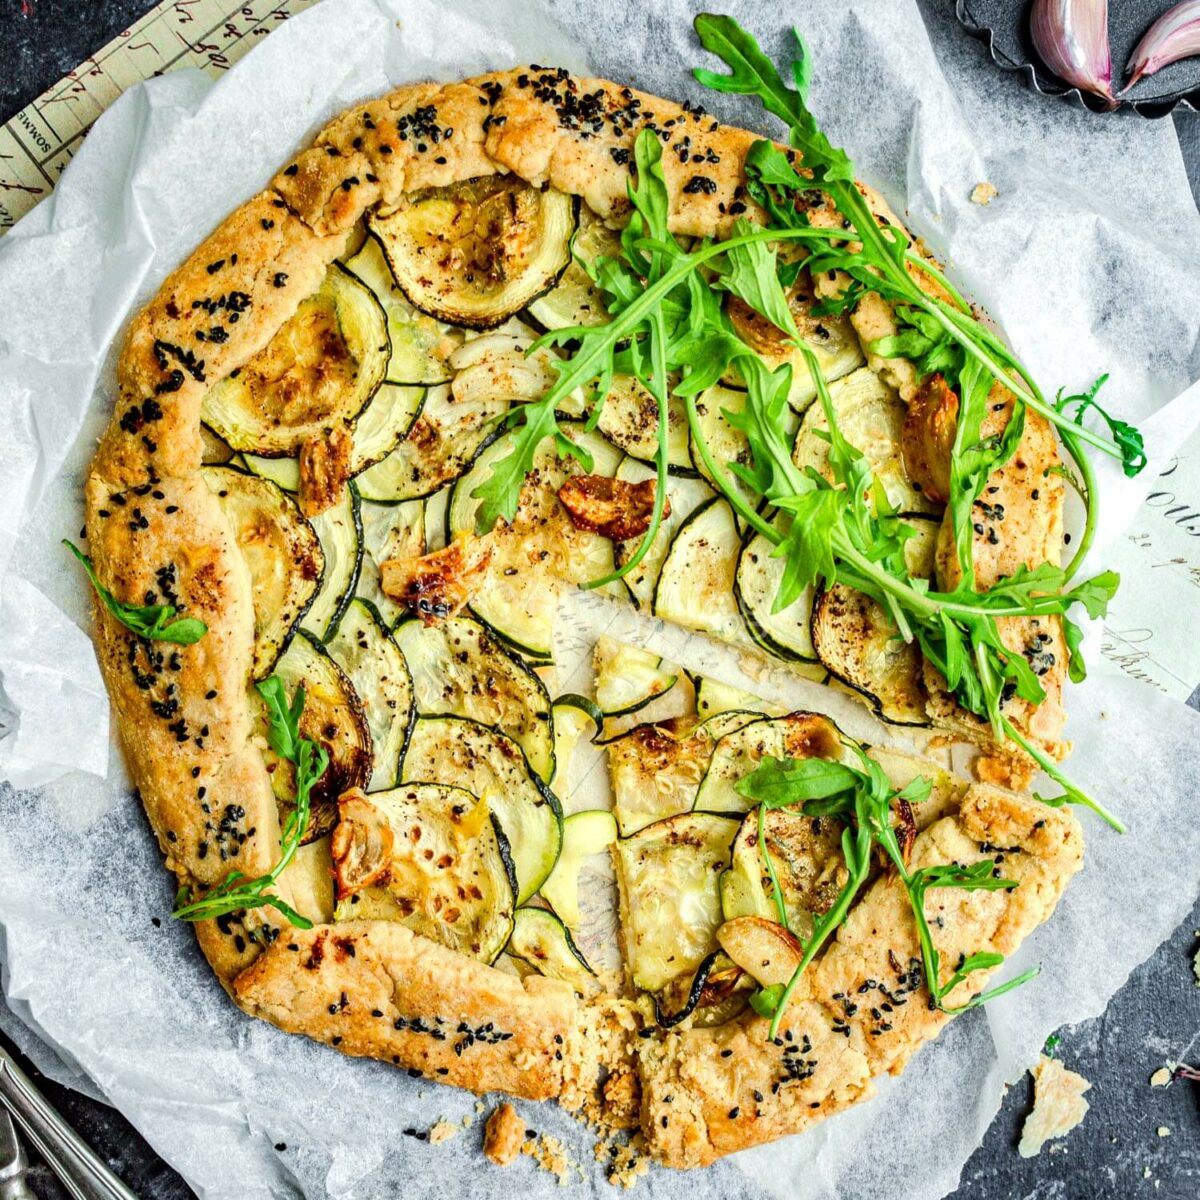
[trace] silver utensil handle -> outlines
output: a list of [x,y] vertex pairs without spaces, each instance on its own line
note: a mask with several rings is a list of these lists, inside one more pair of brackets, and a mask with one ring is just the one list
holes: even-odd
[[25,1074],[7,1054],[0,1050],[0,1099],[8,1108],[30,1142],[58,1177],[73,1200],[137,1200],[136,1196],[107,1166],[49,1104]]

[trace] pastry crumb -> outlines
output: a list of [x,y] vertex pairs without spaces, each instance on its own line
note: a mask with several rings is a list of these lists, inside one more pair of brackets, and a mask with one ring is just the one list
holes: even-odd
[[444,1119],[439,1119],[428,1131],[428,1139],[431,1144],[440,1144],[455,1137],[459,1131],[459,1127]]
[[635,1186],[637,1181],[649,1171],[650,1161],[640,1150],[635,1140],[628,1143],[614,1145],[611,1165],[608,1171],[607,1177],[610,1184],[627,1190]]
[[507,1166],[514,1162],[521,1151],[525,1135],[524,1123],[510,1103],[503,1103],[494,1110],[485,1126],[483,1149],[485,1157],[498,1166]]
[[1157,1128],[1156,1133],[1162,1139],[1171,1135],[1171,1131],[1168,1126],[1162,1125]]
[[1042,1055],[1032,1071],[1035,1087],[1035,1104],[1025,1121],[1018,1149],[1021,1157],[1035,1157],[1047,1141],[1063,1137],[1079,1124],[1090,1108],[1083,1095],[1092,1085],[1080,1075],[1065,1068],[1061,1062]]
[[527,1138],[520,1147],[520,1152],[532,1158],[540,1168],[556,1176],[561,1187],[567,1185],[573,1163],[564,1143],[552,1135],[544,1134]]
[[1173,1080],[1173,1073],[1170,1065],[1165,1065],[1157,1070],[1150,1076],[1149,1080],[1150,1086],[1159,1088],[1169,1086]]
[[970,195],[971,202],[981,206],[986,206],[999,195],[998,189],[990,182],[984,181],[976,184]]
[[1193,966],[1195,978],[1197,986],[1200,986],[1200,950],[1197,950],[1194,960]]

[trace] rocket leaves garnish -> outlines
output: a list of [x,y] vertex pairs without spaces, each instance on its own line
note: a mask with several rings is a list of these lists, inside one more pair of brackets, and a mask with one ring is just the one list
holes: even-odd
[[[648,128],[636,138],[632,178],[627,189],[631,212],[618,255],[582,264],[605,302],[609,323],[552,331],[534,344],[568,349],[545,396],[515,408],[504,419],[516,428],[510,451],[475,492],[481,532],[514,515],[533,455],[546,437],[555,437],[561,453],[579,455],[558,428],[556,413],[568,396],[581,390],[594,428],[615,374],[633,374],[658,402],[657,491],[654,517],[636,552],[609,581],[640,563],[660,526],[667,461],[667,389],[683,403],[698,464],[748,528],[765,536],[782,562],[775,612],[792,605],[807,587],[847,586],[877,602],[900,638],[916,643],[961,707],[989,724],[997,744],[1016,742],[1063,791],[1045,803],[1089,806],[1118,831],[1122,823],[1064,776],[1042,745],[1018,728],[1005,707],[1015,698],[1035,707],[1046,695],[1031,659],[1005,642],[1000,621],[1025,618],[1061,618],[1071,680],[1083,679],[1082,630],[1067,614],[1079,603],[1093,619],[1102,615],[1120,580],[1113,571],[1077,581],[1097,519],[1095,478],[1084,446],[1112,455],[1133,475],[1146,464],[1140,433],[1096,404],[1096,389],[1047,401],[1026,368],[974,312],[940,270],[915,251],[903,229],[876,218],[854,181],[853,163],[820,130],[806,103],[810,67],[802,44],[789,87],[750,36],[730,18],[705,14],[695,21],[701,43],[731,67],[727,76],[697,70],[699,80],[717,90],[753,96],[788,126],[789,151],[759,140],[745,156],[746,191],[767,217],[766,228],[739,219],[725,241],[697,240],[687,250],[671,235],[659,140]],[[786,298],[801,269],[823,284],[815,313],[849,313],[870,293],[883,297],[896,319],[896,332],[869,347],[877,355],[910,359],[921,382],[940,374],[957,403],[948,506],[961,582],[945,592],[909,574],[904,547],[917,532],[891,503],[866,458],[843,434],[818,360],[800,337]],[[944,983],[924,912],[925,894],[935,888],[990,889],[1016,886],[981,869],[950,866],[909,871],[889,815],[893,802],[918,798],[893,791],[877,766],[860,753],[861,765],[766,762],[743,784],[758,805],[759,847],[779,922],[787,926],[786,905],[766,844],[765,813],[779,804],[804,803],[806,813],[837,813],[847,822],[842,847],[848,878],[834,906],[816,918],[799,969],[787,986],[756,992],[754,1010],[772,1017],[772,1036],[800,975],[845,918],[869,874],[874,847],[881,847],[904,881],[920,937],[926,981],[936,1006],[953,1013],[947,997],[974,972],[998,965],[990,952],[965,957]],[[1031,410],[1055,426],[1074,465],[1087,519],[1069,564],[1020,568],[979,591],[972,561],[975,506],[989,480],[1015,454]],[[790,339],[809,369],[825,419],[828,474],[796,466],[784,428],[793,367],[769,368],[740,337],[725,312],[724,294],[736,296]],[[699,420],[697,399],[735,364],[746,387],[741,411],[722,414],[749,446],[747,461],[717,462]],[[1022,982],[1028,974],[960,1005],[971,1007]],[[1108,427],[1108,438],[1083,424],[1093,408]],[[1002,423],[991,416],[1002,400],[1008,415]],[[778,250],[787,244],[800,252],[784,261]]]
[[82,564],[89,579],[104,607],[122,624],[139,637],[153,641],[159,641],[188,646],[199,641],[208,631],[207,625],[198,618],[178,616],[178,607],[169,604],[133,605],[119,600],[99,582],[91,558],[80,550],[69,540],[63,538],[63,543]]
[[266,706],[268,721],[268,742],[276,753],[294,765],[296,801],[282,828],[280,857],[268,873],[257,878],[247,878],[243,872],[232,869],[223,881],[198,898],[193,898],[190,889],[181,887],[172,916],[180,920],[200,921],[268,905],[283,914],[294,926],[307,929],[313,924],[270,891],[293,859],[306,834],[311,808],[311,790],[324,773],[328,764],[328,755],[325,748],[300,735],[299,724],[306,700],[303,685],[298,686],[289,704],[283,680],[278,676],[271,676],[255,685]]
[[841,845],[848,876],[836,900],[826,912],[814,915],[813,929],[789,983],[760,990],[750,999],[756,1013],[771,1020],[769,1037],[776,1038],[787,1005],[807,967],[845,918],[868,877],[876,847],[883,851],[905,888],[917,929],[925,981],[933,1006],[952,1014],[980,1005],[1034,977],[1036,968],[953,1007],[946,998],[975,971],[993,969],[1004,961],[1002,954],[981,951],[964,957],[949,978],[942,982],[939,956],[925,912],[925,896],[930,889],[1001,890],[1016,888],[1016,881],[995,876],[992,857],[968,866],[949,864],[910,869],[892,818],[893,805],[918,803],[929,795],[929,783],[919,776],[901,789],[894,789],[880,766],[856,743],[845,738],[844,745],[859,760],[853,764],[822,759],[777,759],[769,755],[736,785],[737,792],[758,804],[762,853],[771,864],[761,831],[765,810],[795,805],[811,817],[835,815],[845,822]]

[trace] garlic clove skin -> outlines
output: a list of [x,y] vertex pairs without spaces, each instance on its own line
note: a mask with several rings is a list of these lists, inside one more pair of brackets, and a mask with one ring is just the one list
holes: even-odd
[[1163,67],[1200,53],[1200,0],[1186,0],[1168,10],[1150,26],[1135,48],[1126,66],[1126,71],[1130,76],[1122,94],[1137,84],[1140,79],[1153,74]]
[[1063,81],[1103,99],[1108,110],[1118,108],[1120,101],[1113,95],[1111,53],[1108,32],[1108,0],[1034,0],[1030,15],[1030,33],[1035,49],[1047,67]]

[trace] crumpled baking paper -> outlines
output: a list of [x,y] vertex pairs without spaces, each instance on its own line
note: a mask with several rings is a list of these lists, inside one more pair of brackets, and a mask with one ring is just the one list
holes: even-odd
[[[4,688],[0,750],[0,975],[9,1007],[0,1020],[49,1072],[114,1102],[204,1199],[443,1197],[515,1187],[530,1197],[557,1195],[557,1181],[525,1161],[500,1178],[482,1164],[474,1098],[315,1045],[240,1016],[227,1001],[186,930],[167,919],[172,889],[108,731],[108,711],[87,636],[87,588],[57,542],[79,530],[83,473],[112,404],[112,339],[175,264],[328,117],[358,99],[419,78],[449,79],[519,61],[562,63],[705,104],[723,117],[765,128],[752,106],[701,91],[686,71],[701,60],[683,2],[609,6],[602,0],[348,0],[320,5],[283,26],[217,85],[186,71],[131,89],[94,128],[54,194],[0,242],[0,670]],[[830,134],[941,255],[966,292],[984,304],[1047,387],[1078,389],[1109,370],[1108,403],[1148,429],[1156,462],[1167,463],[1200,417],[1200,396],[1184,390],[1200,373],[1200,314],[1193,297],[1200,266],[1200,227],[1170,124],[1097,118],[1028,94],[980,68],[979,51],[936,7],[891,1],[795,2],[786,11],[766,2],[727,4],[774,56],[787,53],[785,22],[801,28],[815,55],[812,105]],[[1071,696],[1072,773],[1125,817],[1131,832],[1120,838],[1085,815],[1090,859],[1054,915],[1007,968],[1042,963],[1041,976],[1001,1001],[957,1021],[875,1100],[794,1139],[742,1154],[687,1178],[656,1170],[640,1186],[652,1195],[854,1198],[895,1193],[931,1200],[949,1191],[999,1105],[1003,1084],[1024,1071],[1053,1027],[1092,1016],[1185,915],[1200,884],[1198,715],[1093,658],[1095,678]],[[776,700],[830,706],[852,734],[893,739],[860,708],[773,669],[747,678],[738,656],[591,599],[572,602],[578,627],[609,628]],[[578,1164],[574,1189],[607,1195],[591,1134],[553,1106],[520,1105],[528,1125],[564,1139]],[[1152,472],[1129,482],[1101,463],[1107,505],[1099,545],[1116,555],[1121,532],[1152,485]],[[437,1148],[404,1134],[442,1117],[472,1126]],[[981,180],[1000,189],[986,209],[967,200]],[[1147,604],[1146,623],[1187,618]]]

